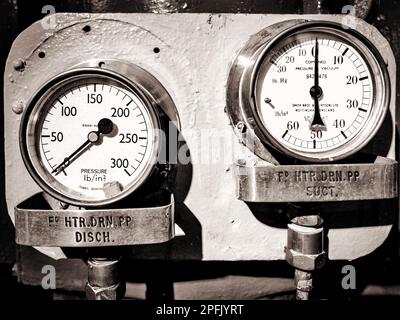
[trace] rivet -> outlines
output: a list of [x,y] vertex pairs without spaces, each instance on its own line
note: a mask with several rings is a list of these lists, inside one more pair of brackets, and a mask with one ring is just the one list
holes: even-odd
[[244,132],[246,128],[245,124],[241,121],[236,124],[236,129],[241,133],[243,133]]
[[18,58],[20,59],[15,60],[13,64],[14,69],[17,71],[23,72],[25,68],[26,63],[22,58]]
[[65,210],[66,209],[69,207],[69,204],[62,202],[60,202],[60,207]]
[[12,107],[13,112],[16,114],[21,114],[23,112],[24,108],[24,103],[20,101]]

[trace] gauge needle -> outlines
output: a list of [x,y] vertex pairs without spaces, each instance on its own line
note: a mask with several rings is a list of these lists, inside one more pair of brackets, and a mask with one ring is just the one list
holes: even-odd
[[267,97],[267,98],[264,99],[264,102],[268,104],[273,108],[271,109],[275,109],[275,107],[272,103],[272,100],[271,99]]
[[68,157],[64,158],[64,161],[55,168],[52,172],[57,174],[61,171],[60,169],[64,170],[64,169],[68,167],[79,154],[90,145],[93,143],[95,143],[99,140],[100,134],[108,134],[112,132],[114,126],[112,121],[106,118],[104,118],[99,121],[98,126],[98,131],[90,131],[87,137],[87,140],[70,155]]
[[319,51],[318,38],[316,38],[315,41],[315,52],[314,75],[314,85],[311,87],[310,92],[311,97],[314,99],[314,115],[310,128],[313,129],[319,130],[323,129],[327,129],[321,117],[319,105],[319,100],[323,93],[322,89],[319,85]]

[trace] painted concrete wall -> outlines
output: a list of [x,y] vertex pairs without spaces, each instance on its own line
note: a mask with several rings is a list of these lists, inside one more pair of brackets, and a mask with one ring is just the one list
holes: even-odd
[[[147,8],[139,1],[117,1],[109,2],[107,6],[97,6],[97,1],[90,1],[68,0],[64,2],[43,0],[36,1],[22,0],[12,0],[1,3],[0,13],[2,25],[1,36],[3,46],[0,48],[3,59],[0,64],[4,64],[5,57],[8,52],[7,41],[10,45],[10,40],[17,35],[17,28],[20,32],[31,23],[42,17],[41,7],[46,4],[54,4],[58,11],[81,12],[99,11],[114,12],[141,12]],[[247,12],[278,13],[301,13],[303,9],[301,1],[239,1],[232,1],[184,1],[181,11],[190,12]],[[391,44],[398,59],[400,55],[399,44],[400,43],[398,14],[400,1],[375,1],[373,9],[368,17],[368,21],[374,24],[385,36]],[[26,254],[29,248],[20,248],[18,256],[20,270],[19,275],[23,282],[37,285],[41,282],[37,276],[40,272],[39,266],[53,262],[37,253]],[[2,232],[0,236],[0,262],[6,262],[10,263],[15,262],[12,225],[6,212],[5,201],[2,200],[2,211],[0,215],[0,224]],[[80,262],[81,267],[73,267],[74,263],[70,264],[65,261],[59,261],[59,270],[77,270],[82,278],[85,278],[84,264]],[[69,287],[70,281],[61,277],[58,288],[64,287],[70,290],[80,290],[82,283],[77,286]],[[331,12],[340,12],[341,5],[346,4],[348,1],[334,1],[335,7],[331,8]],[[232,271],[232,267],[225,267],[227,273],[238,273],[243,274],[243,270]],[[252,285],[247,286],[243,280],[243,291],[251,290]],[[254,269],[258,264],[247,265],[246,270]],[[272,279],[267,279],[261,283],[268,286]],[[270,265],[265,266],[265,270],[273,270]],[[2,150],[3,139],[0,139],[0,146]],[[290,272],[285,275],[290,276]],[[2,164],[1,169],[5,168]],[[368,270],[371,264],[369,262]],[[193,241],[197,241],[194,237]],[[214,269],[218,267],[214,265]]]
[[[235,181],[232,166],[236,159],[251,157],[249,150],[241,148],[224,111],[226,103],[226,85],[231,63],[238,51],[251,36],[266,27],[283,20],[298,19],[321,19],[342,22],[342,18],[334,15],[320,16],[200,14],[169,14],[165,15],[117,14],[87,15],[61,14],[55,16],[57,24],[54,29],[45,29],[47,21],[37,22],[21,34],[14,43],[6,66],[5,77],[6,188],[8,209],[12,220],[14,207],[40,190],[28,173],[21,159],[18,144],[21,115],[13,113],[11,108],[21,101],[25,105],[34,94],[48,79],[87,60],[107,58],[124,60],[142,67],[158,79],[170,94],[176,105],[181,125],[181,132],[190,151],[191,161],[190,165],[178,165],[177,173],[171,184],[177,201],[176,212],[178,224],[185,234],[154,250],[135,250],[135,257],[178,259],[227,260],[283,260],[287,234],[285,205],[261,205],[256,208],[236,199]],[[388,236],[397,213],[384,202],[367,201],[345,205],[325,204],[328,233],[328,253],[330,259],[347,259],[352,260],[370,253],[380,246]],[[395,61],[387,42],[376,29],[359,20],[357,26],[361,33],[368,35],[380,52],[388,66],[393,88],[395,84]],[[52,249],[40,250],[54,258],[64,257],[60,250]],[[14,65],[19,58],[27,62],[24,71],[15,70]],[[391,114],[395,113],[395,90],[392,89]],[[393,145],[385,156],[395,158]],[[92,28],[88,34],[81,30],[88,23]],[[38,57],[41,50],[47,54],[45,58]],[[340,222],[343,212],[347,212],[346,219]],[[159,48],[161,53],[154,53],[153,48]],[[215,157],[217,153],[225,156]]]

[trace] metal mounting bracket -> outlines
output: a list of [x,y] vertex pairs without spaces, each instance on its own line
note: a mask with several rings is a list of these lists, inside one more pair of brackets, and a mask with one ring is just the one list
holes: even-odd
[[240,159],[235,165],[236,187],[237,198],[244,201],[253,202],[316,202],[362,200],[387,199],[398,197],[397,176],[397,161],[388,158],[378,157],[374,163],[352,164],[285,165],[274,166],[265,162],[250,165]]
[[145,208],[109,209],[89,210],[47,210],[33,209],[17,206],[15,211],[16,242],[21,245],[53,247],[98,247],[153,244],[165,242],[174,238],[174,198],[171,194],[170,204],[164,206]]

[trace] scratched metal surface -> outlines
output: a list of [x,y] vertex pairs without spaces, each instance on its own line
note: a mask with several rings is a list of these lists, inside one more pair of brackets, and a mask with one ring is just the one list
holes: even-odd
[[[134,248],[135,258],[155,259],[250,260],[284,260],[283,248],[286,241],[286,218],[281,208],[272,206],[254,207],[236,199],[232,162],[217,161],[211,165],[197,164],[202,155],[198,148],[200,140],[197,129],[216,130],[232,141],[234,145],[238,143],[224,110],[225,102],[225,85],[229,70],[229,65],[238,50],[250,36],[266,26],[285,19],[296,18],[326,19],[341,21],[339,16],[297,16],[225,14],[221,15],[199,14],[155,15],[144,14],[119,14],[91,15],[59,14],[56,32],[44,30],[39,21],[19,36],[12,49],[5,72],[6,90],[5,108],[7,201],[9,212],[12,218],[14,206],[39,190],[26,171],[19,155],[18,140],[19,116],[10,111],[17,99],[26,100],[45,80],[63,70],[89,58],[116,57],[138,64],[156,76],[170,93],[177,106],[182,126],[182,132],[188,144],[194,164],[181,170],[176,178],[177,220],[186,235],[178,237],[169,244],[151,248]],[[329,250],[330,259],[355,259],[373,251],[382,244],[390,232],[394,217],[393,209],[389,203],[370,203],[357,205],[349,203],[344,211],[342,205],[330,205]],[[395,86],[395,61],[385,40],[372,28],[360,21],[362,32],[375,42],[389,66],[392,82]],[[13,62],[22,56],[27,62],[24,72],[14,71]],[[44,253],[56,258],[64,257],[61,251],[45,249]],[[91,24],[92,32],[82,35],[82,27],[87,23]],[[236,156],[241,157],[250,156],[246,149],[241,149]],[[37,55],[38,49],[46,51],[46,59],[40,59]],[[394,158],[393,140],[388,156]],[[154,46],[161,49],[160,55],[153,52]],[[394,115],[394,103],[390,108]]]

